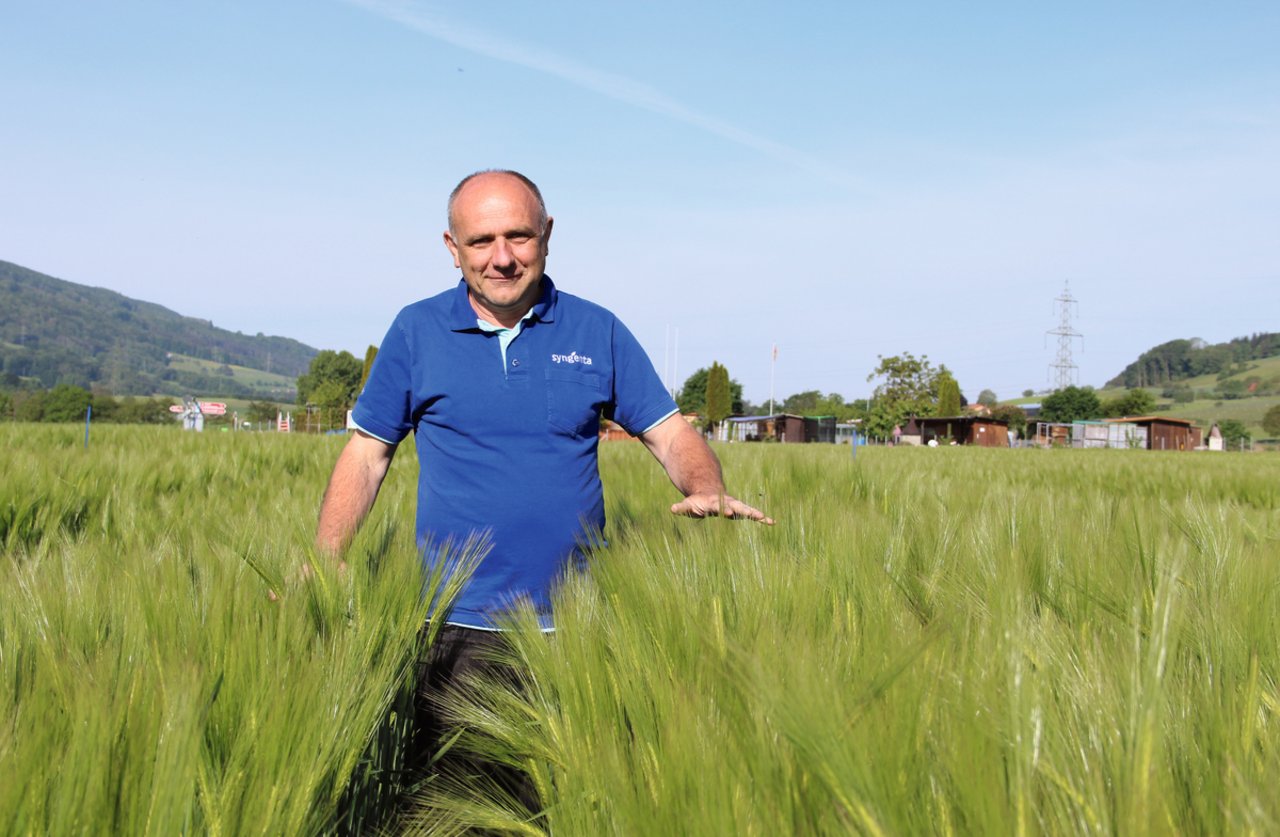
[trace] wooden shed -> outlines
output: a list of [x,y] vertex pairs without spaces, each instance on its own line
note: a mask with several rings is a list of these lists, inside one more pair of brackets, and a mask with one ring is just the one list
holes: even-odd
[[920,429],[922,441],[925,445],[935,438],[942,445],[953,440],[959,445],[974,445],[988,447],[1009,447],[1008,421],[984,416],[970,416],[934,417],[915,419]]
[[775,416],[756,415],[754,416],[737,416],[726,419],[725,424],[728,429],[728,441],[762,441],[772,438],[774,433]]
[[834,444],[836,440],[836,420],[834,416],[804,416],[804,441],[809,442],[818,442]]
[[1108,419],[1107,422],[1132,424],[1147,429],[1147,448],[1151,450],[1163,450],[1176,451],[1193,450],[1202,444],[1202,431],[1189,419],[1153,416]]
[[765,416],[732,417],[726,420],[726,426],[730,428],[726,434],[726,440],[743,441],[761,441],[770,440],[785,443],[823,442],[834,443],[836,439],[836,424],[834,416],[806,417],[790,414],[777,414]]

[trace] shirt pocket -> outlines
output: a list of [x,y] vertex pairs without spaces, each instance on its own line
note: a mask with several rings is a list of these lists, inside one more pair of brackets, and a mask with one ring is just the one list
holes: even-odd
[[600,411],[604,401],[604,378],[597,373],[573,369],[545,369],[548,419],[549,425],[558,432],[581,438],[598,432]]

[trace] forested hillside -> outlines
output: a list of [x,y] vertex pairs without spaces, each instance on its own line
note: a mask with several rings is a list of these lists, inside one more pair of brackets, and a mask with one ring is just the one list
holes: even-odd
[[1264,332],[1218,344],[1210,344],[1198,339],[1178,339],[1157,346],[1144,353],[1114,378],[1107,382],[1106,387],[1149,387],[1172,383],[1203,375],[1235,372],[1238,365],[1280,354],[1280,333],[1268,333]]
[[[101,387],[117,394],[145,395],[186,390],[248,396],[260,394],[255,386],[234,379],[232,366],[247,367],[293,378],[305,373],[316,350],[293,339],[259,334],[250,336],[215,327],[209,321],[183,316],[157,304],[130,299],[116,292],[61,280],[0,260],[0,371],[11,383],[23,378],[48,388],[60,383]],[[171,354],[213,362],[215,366],[204,368],[171,363]]]

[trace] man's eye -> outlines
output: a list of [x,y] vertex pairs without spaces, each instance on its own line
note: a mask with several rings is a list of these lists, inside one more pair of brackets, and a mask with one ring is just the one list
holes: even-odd
[[531,240],[531,236],[523,235],[509,237],[509,241],[514,244],[522,244],[526,243]]

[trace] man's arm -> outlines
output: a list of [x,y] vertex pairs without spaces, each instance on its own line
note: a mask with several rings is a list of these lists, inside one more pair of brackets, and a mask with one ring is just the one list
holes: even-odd
[[641,435],[640,439],[660,463],[677,489],[685,495],[685,499],[671,507],[672,513],[692,517],[722,516],[733,518],[745,518],[771,525],[775,522],[759,510],[726,494],[719,461],[702,436],[677,412]]
[[343,449],[333,471],[322,501],[316,536],[316,547],[323,554],[333,557],[340,557],[372,507],[395,452],[395,447],[361,431],[356,431]]

